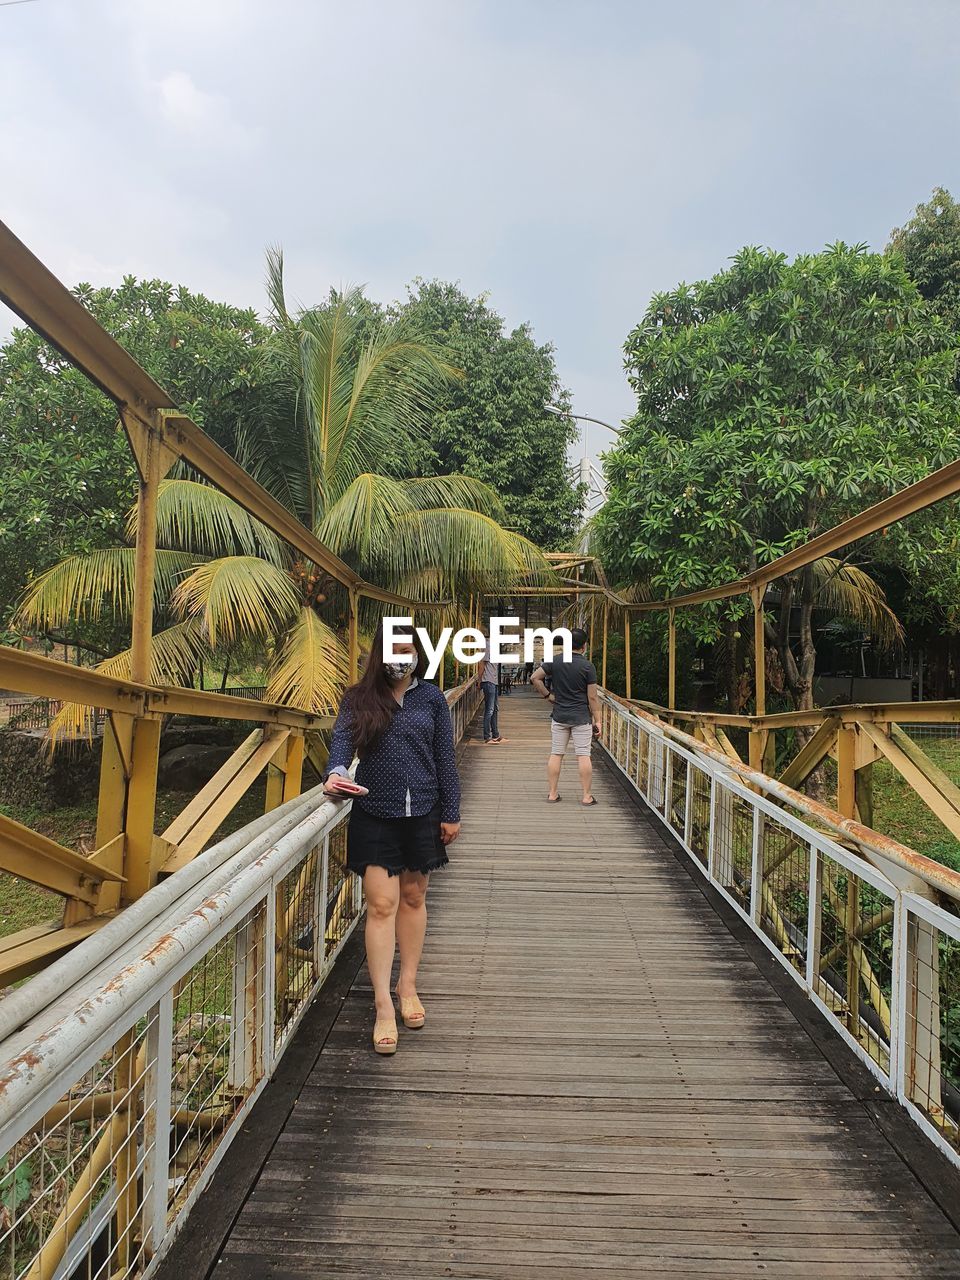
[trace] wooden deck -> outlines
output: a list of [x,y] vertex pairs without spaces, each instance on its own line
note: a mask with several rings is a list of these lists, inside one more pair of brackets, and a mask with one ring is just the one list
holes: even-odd
[[609,768],[598,769],[596,809],[580,808],[572,756],[565,763],[562,804],[546,806],[543,773],[548,731],[545,705],[524,689],[501,701],[502,746],[470,741],[464,750],[464,832],[447,870],[435,876],[421,990],[430,1021],[423,1032],[403,1031],[397,1056],[379,1059],[370,1050],[372,1002],[364,969],[349,989],[296,1103],[211,1273],[221,1280],[338,1277],[499,1280],[584,1276],[605,1280],[638,1275],[708,1277],[956,1276],[960,1271],[958,1232],[894,1149],[876,1116],[873,1085],[846,1079],[790,1010],[767,974],[711,905],[698,880],[679,863],[661,827],[636,809]]

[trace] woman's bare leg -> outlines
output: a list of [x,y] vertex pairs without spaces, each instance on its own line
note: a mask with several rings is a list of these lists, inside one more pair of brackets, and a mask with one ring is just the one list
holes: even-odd
[[389,875],[385,868],[370,865],[362,876],[366,907],[365,942],[368,968],[374,989],[377,1017],[392,1020],[394,1016],[394,1007],[390,987],[390,981],[397,941],[398,910],[401,890],[399,877]]
[[403,871],[400,876],[400,900],[396,918],[396,934],[400,956],[400,972],[397,985],[397,994],[405,998],[411,998],[417,995],[416,982],[418,968],[424,943],[427,921],[427,912],[425,903],[429,874]]

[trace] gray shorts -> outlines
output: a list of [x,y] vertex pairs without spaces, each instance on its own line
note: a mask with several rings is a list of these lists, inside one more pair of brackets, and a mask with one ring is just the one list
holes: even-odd
[[576,756],[590,756],[593,737],[593,726],[591,721],[585,724],[572,726],[551,721],[551,752],[555,755],[563,755],[572,736]]

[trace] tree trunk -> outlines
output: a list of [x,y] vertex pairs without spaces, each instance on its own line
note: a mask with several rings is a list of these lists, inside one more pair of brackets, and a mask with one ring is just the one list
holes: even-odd
[[766,636],[769,643],[776,649],[783,674],[785,688],[797,707],[797,692],[802,678],[790,642],[790,624],[795,588],[794,580],[790,578],[782,580],[780,612],[776,627],[768,619],[766,625]]
[[814,603],[805,599],[800,608],[800,657],[799,680],[796,696],[797,710],[811,710],[814,705],[813,689],[816,661],[816,650],[814,642],[812,620]]

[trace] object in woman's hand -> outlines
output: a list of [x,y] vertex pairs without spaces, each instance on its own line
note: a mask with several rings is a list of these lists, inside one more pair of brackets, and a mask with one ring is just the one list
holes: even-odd
[[324,785],[324,790],[326,794],[345,799],[368,795],[368,789],[341,775],[334,775],[329,776]]

